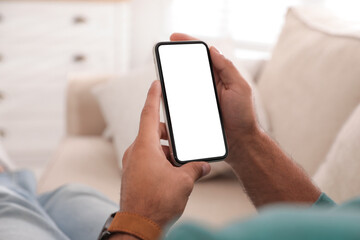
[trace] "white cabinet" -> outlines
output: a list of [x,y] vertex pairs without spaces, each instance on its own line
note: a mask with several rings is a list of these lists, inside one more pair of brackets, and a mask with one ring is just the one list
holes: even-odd
[[48,160],[64,134],[66,76],[70,73],[77,72],[93,72],[120,73],[126,70],[127,56],[126,36],[128,36],[126,24],[127,3],[119,1],[40,1],[0,0],[0,136],[11,157],[18,161],[35,161],[40,162]]

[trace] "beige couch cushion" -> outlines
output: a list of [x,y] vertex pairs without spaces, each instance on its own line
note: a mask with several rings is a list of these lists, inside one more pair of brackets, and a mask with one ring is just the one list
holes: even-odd
[[314,176],[315,183],[334,200],[338,202],[342,202],[360,195],[360,103],[358,106],[344,125],[335,140],[324,162]]
[[106,195],[114,201],[119,203],[120,181],[121,175],[116,160],[115,152],[112,144],[101,137],[67,137],[61,144],[53,160],[46,169],[38,184],[38,190],[40,193],[52,190],[64,184],[71,183],[77,183],[89,185]]
[[97,85],[107,81],[112,76],[108,75],[79,74],[78,74],[71,74],[68,78],[67,105],[66,123],[67,131],[67,135],[101,135],[105,128],[105,121],[101,113],[101,111],[97,101],[91,92],[90,89]]
[[360,32],[356,25],[342,22],[326,13],[308,9],[290,9],[286,17],[286,21],[271,59],[265,68],[259,80],[259,89],[267,110],[273,135],[284,149],[312,175],[324,159],[336,135],[346,119],[360,101]]
[[112,78],[110,81],[95,87],[92,90],[98,102],[107,125],[107,130],[113,138],[120,168],[122,167],[122,158],[124,153],[134,140],[138,132],[138,128],[140,120],[140,114],[145,102],[148,90],[152,81],[156,80],[155,67],[151,65],[133,71],[128,74]]

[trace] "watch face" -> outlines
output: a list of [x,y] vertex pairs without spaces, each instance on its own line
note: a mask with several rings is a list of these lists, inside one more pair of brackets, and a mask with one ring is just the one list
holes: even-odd
[[109,227],[112,222],[114,217],[116,213],[114,213],[109,216],[109,217],[106,221],[98,238],[98,240],[103,240],[110,239],[108,238],[112,235],[111,234],[108,230]]
[[107,230],[111,224],[114,218],[115,214],[111,214],[113,215],[110,215],[108,219],[106,221],[103,227],[103,228]]
[[111,234],[110,232],[106,230],[107,231],[102,232],[100,236],[99,235],[99,240],[108,240],[110,238]]

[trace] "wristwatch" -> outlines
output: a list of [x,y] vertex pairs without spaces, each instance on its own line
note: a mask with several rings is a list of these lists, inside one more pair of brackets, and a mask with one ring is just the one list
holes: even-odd
[[117,212],[113,213],[109,216],[104,225],[100,234],[98,238],[98,240],[105,240],[109,239],[112,233],[108,231],[108,229],[114,218],[116,214],[116,213]]
[[131,235],[143,240],[158,240],[161,235],[161,230],[160,226],[150,219],[140,215],[134,213],[124,212],[115,212],[107,219],[99,236],[97,240],[106,240],[110,238],[114,234],[119,233],[123,233]]

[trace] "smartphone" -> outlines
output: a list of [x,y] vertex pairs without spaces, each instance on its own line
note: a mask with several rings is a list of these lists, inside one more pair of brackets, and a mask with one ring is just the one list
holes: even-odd
[[223,124],[212,66],[209,49],[207,45],[201,41],[182,41],[180,42],[159,42],[154,47],[154,59],[158,76],[160,80],[162,89],[162,102],[164,113],[165,121],[168,133],[171,158],[174,165],[179,166],[189,162],[198,161],[213,161],[225,159],[228,153],[228,149]]

